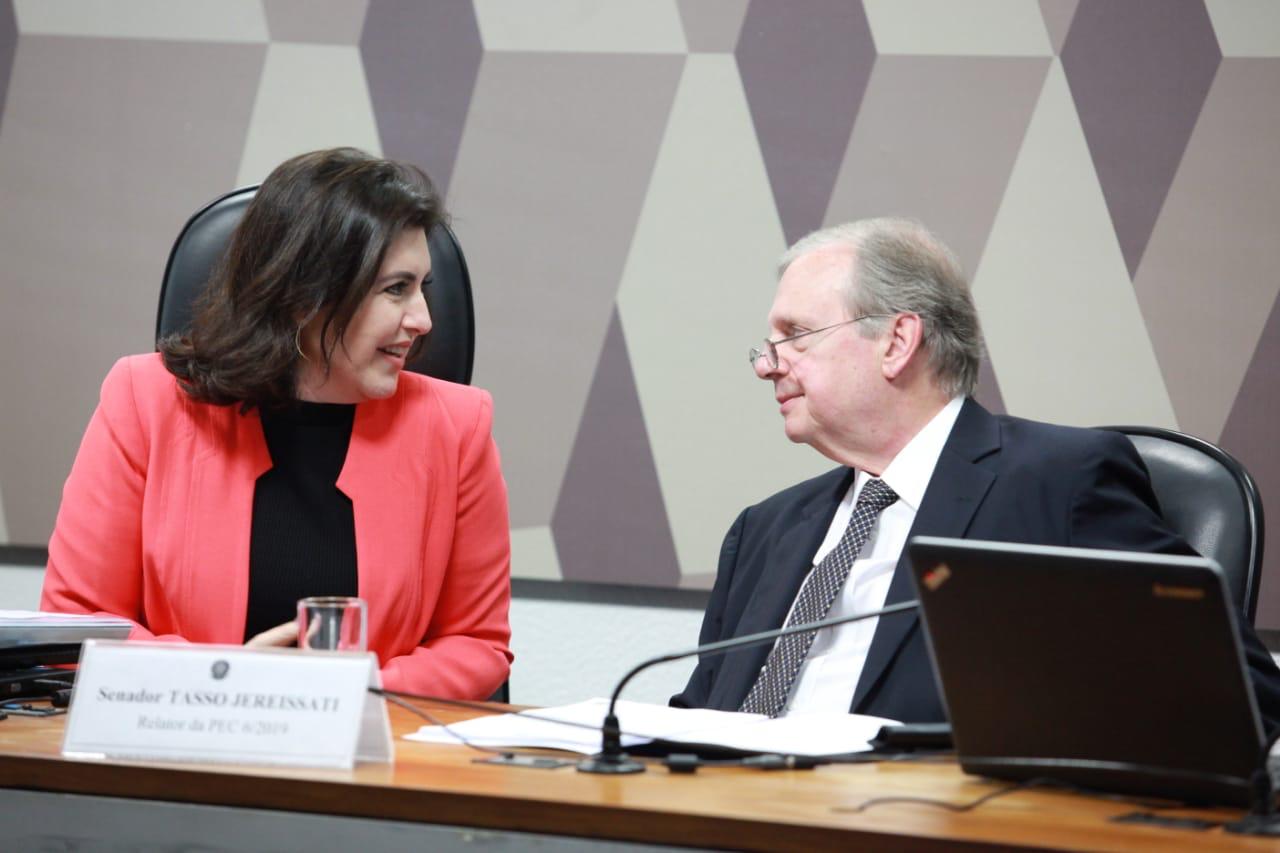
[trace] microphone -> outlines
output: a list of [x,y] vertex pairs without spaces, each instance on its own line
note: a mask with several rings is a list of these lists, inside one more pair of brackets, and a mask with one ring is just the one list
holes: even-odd
[[642,772],[646,769],[644,764],[631,758],[621,747],[621,727],[615,711],[617,702],[623,689],[631,679],[643,671],[655,665],[694,656],[718,654],[733,650],[767,643],[789,635],[820,630],[866,619],[890,615],[914,609],[919,606],[919,601],[911,600],[875,610],[785,627],[709,643],[691,649],[650,658],[633,667],[618,683],[612,694],[607,712],[602,725],[602,748],[599,753],[580,762],[576,768],[581,772],[607,774],[624,774]]

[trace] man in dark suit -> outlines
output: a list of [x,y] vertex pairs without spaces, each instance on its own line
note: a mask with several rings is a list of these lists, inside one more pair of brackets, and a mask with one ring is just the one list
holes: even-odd
[[[772,382],[788,439],[808,444],[842,467],[778,493],[740,513],[723,543],[716,581],[699,638],[705,643],[831,616],[874,610],[915,597],[904,548],[908,536],[929,535],[1164,553],[1193,553],[1163,522],[1145,468],[1130,442],[1121,434],[1051,425],[989,413],[971,398],[982,350],[981,332],[967,283],[952,253],[924,228],[907,220],[877,219],[826,229],[803,238],[782,257],[777,294],[769,315],[770,339],[750,354],[757,376]],[[833,628],[805,638],[703,658],[673,705],[778,714],[796,710],[846,710],[907,721],[945,721],[918,615],[908,612]],[[1280,672],[1247,625],[1244,644],[1267,730],[1280,724]]]

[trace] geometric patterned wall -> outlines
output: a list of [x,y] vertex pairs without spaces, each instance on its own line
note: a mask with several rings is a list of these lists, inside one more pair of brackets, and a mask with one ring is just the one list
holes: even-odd
[[990,347],[978,398],[994,409],[1071,424],[1131,422],[1176,427],[1221,443],[1253,470],[1273,508],[1259,625],[1280,628],[1280,457],[1274,450],[1280,382],[1280,4],[1258,0],[621,0],[588,4],[579,0],[251,0],[135,2],[0,0],[0,400],[0,542],[42,545],[50,533],[61,487],[106,369],[118,355],[149,349],[160,274],[172,239],[191,211],[231,186],[258,181],[279,160],[303,150],[344,143],[423,165],[444,189],[473,274],[479,332],[475,381],[495,394],[497,434],[511,496],[516,575],[683,587],[709,586],[721,536],[739,508],[829,466],[815,452],[786,443],[768,390],[749,371],[744,351],[763,334],[777,254],[812,228],[871,214],[917,216],[953,246],[969,271]]

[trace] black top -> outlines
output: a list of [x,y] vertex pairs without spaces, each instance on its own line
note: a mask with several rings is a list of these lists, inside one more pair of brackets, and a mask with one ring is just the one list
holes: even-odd
[[318,595],[356,595],[358,580],[353,509],[350,499],[337,489],[336,482],[348,450],[356,405],[329,404],[300,402],[285,410],[261,412],[264,436],[274,466],[257,480],[253,500],[249,568],[250,580],[244,640],[296,617],[297,599]]

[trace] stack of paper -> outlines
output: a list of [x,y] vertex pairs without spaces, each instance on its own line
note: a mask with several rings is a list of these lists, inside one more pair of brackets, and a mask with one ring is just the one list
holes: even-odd
[[[694,745],[718,746],[746,751],[792,755],[820,755],[864,751],[882,726],[896,724],[894,720],[843,713],[794,714],[774,719],[756,714],[676,708],[622,700],[618,702],[615,710],[621,725],[624,748],[657,740]],[[602,723],[608,708],[608,699],[597,698],[576,704],[473,719],[447,726],[425,726],[405,737],[419,742],[457,744],[463,741],[486,747],[538,747],[590,754],[600,751]]]
[[72,644],[95,638],[106,639],[126,639],[132,627],[129,621],[118,617],[17,610],[0,610],[0,649],[31,645]]

